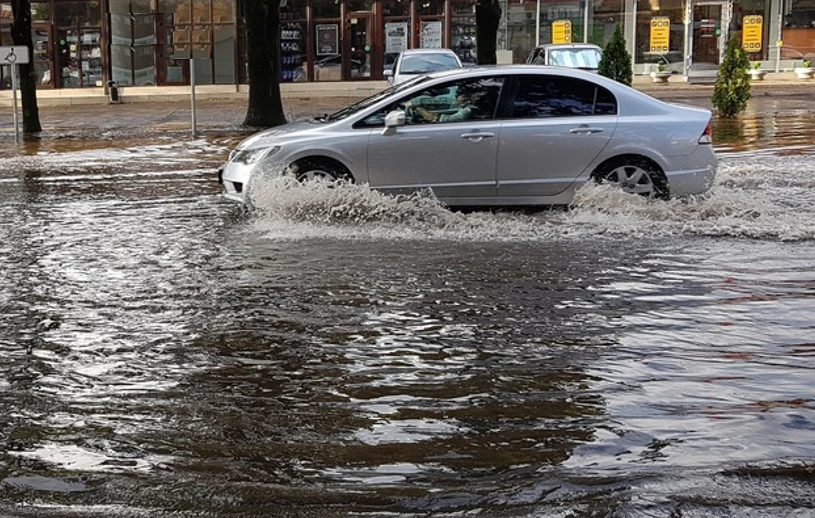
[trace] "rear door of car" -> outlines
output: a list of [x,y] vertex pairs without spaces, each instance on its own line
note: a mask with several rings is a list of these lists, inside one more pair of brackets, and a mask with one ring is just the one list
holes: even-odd
[[514,76],[509,87],[513,89],[508,101],[502,108],[504,120],[501,131],[497,163],[497,196],[551,196],[559,194],[569,187],[610,142],[618,122],[617,102],[613,94],[603,86],[582,78],[540,73]]

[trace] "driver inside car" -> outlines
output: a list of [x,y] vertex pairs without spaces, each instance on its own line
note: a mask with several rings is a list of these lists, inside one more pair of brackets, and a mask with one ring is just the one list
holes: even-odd
[[448,114],[440,114],[429,110],[419,104],[414,104],[415,100],[406,102],[404,106],[407,111],[414,113],[416,118],[423,122],[462,122],[470,120],[474,117],[477,108],[476,103],[478,95],[478,89],[473,88],[469,88],[465,85],[459,85],[456,91],[456,104],[458,108],[454,113]]

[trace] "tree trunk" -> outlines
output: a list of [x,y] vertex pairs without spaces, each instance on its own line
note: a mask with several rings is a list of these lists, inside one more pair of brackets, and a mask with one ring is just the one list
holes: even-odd
[[30,0],[11,0],[13,21],[11,27],[12,41],[14,45],[27,46],[32,63],[19,66],[19,78],[23,116],[23,134],[34,134],[42,131],[39,116],[36,93],[37,78],[33,63],[34,54],[31,27],[31,7]]
[[480,65],[493,65],[497,63],[497,58],[496,54],[497,46],[497,32],[501,19],[502,11],[498,0],[476,0],[476,28],[477,62]]
[[251,127],[271,127],[287,123],[283,110],[280,88],[280,27],[279,0],[242,0],[247,34],[247,56],[249,80],[249,99],[247,113],[243,125]]

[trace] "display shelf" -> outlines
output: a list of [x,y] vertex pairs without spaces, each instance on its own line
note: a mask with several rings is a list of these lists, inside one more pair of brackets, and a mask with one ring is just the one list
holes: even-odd
[[305,23],[304,21],[289,21],[281,24],[281,82],[299,82],[307,80],[306,68]]

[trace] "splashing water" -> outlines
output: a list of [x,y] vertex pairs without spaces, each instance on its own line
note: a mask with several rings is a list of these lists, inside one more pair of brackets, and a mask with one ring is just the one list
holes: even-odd
[[568,211],[543,211],[536,214],[485,211],[464,213],[450,211],[427,190],[407,196],[391,196],[362,185],[318,183],[303,185],[288,177],[264,179],[253,184],[253,202],[257,209],[254,227],[274,239],[330,238],[349,239],[422,239],[505,241],[528,241],[598,237],[654,238],[678,235],[732,237],[788,241],[815,239],[815,160],[805,155],[771,157],[735,156],[722,159],[715,187],[704,195],[664,201],[628,195],[607,186],[588,184],[580,187]]

